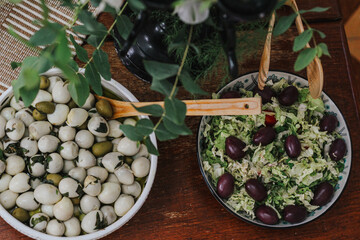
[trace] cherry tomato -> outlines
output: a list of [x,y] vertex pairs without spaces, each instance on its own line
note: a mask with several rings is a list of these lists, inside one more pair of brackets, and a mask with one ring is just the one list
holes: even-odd
[[266,126],[274,126],[276,124],[277,120],[276,121],[275,115],[266,115],[265,118],[265,122]]

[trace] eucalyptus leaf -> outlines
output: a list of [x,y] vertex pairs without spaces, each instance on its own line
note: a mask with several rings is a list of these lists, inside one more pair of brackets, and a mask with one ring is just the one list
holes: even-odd
[[105,80],[111,80],[110,63],[109,65],[108,57],[107,53],[106,53],[100,49],[96,49],[93,54],[93,57],[94,63],[97,69],[101,75]]
[[146,7],[142,1],[138,0],[128,0],[129,6],[134,12],[138,12],[142,10],[146,9]]
[[147,119],[141,119],[137,121],[136,126],[137,131],[140,132],[146,136],[150,135],[153,131],[154,125],[151,120]]
[[169,96],[173,87],[173,86],[170,82],[166,81],[162,81],[155,79],[153,79],[151,86],[151,90],[153,90],[161,93],[165,95],[165,96]]
[[107,32],[107,28],[101,23],[96,20],[92,13],[86,10],[87,9],[82,9],[79,14],[78,16],[80,21],[84,24],[84,26],[89,33],[96,35],[104,36]]
[[146,70],[146,71],[154,78],[152,79],[163,80],[176,75],[178,71],[179,67],[177,64],[171,64],[154,61],[144,60],[144,66]]
[[147,136],[144,140],[144,142],[147,148],[149,153],[157,156],[159,155],[159,152],[158,151],[151,141],[152,140],[148,137]]
[[77,33],[87,35],[91,34],[91,32],[84,26],[86,25],[76,25],[78,26],[73,26],[72,29]]
[[314,12],[319,13],[324,12],[330,9],[330,7],[325,7],[327,8],[321,7],[314,7],[314,8],[307,10],[299,10],[300,15],[301,14],[305,13]]
[[166,114],[165,117],[171,121],[178,125],[182,125],[184,121],[187,109],[186,106],[186,104],[181,101],[180,100],[175,98],[171,98],[171,99],[167,97],[166,99],[165,97],[165,110]]
[[86,41],[87,41],[87,43],[97,48],[99,47],[99,48],[103,46],[99,44],[102,42],[103,36],[93,35],[89,35]]
[[331,57],[330,53],[329,53],[327,45],[325,43],[322,43],[318,44],[317,48],[321,49],[322,54],[326,55],[327,56]]
[[122,38],[126,40],[131,32],[133,28],[133,24],[128,16],[124,15],[122,15],[117,17],[116,28],[119,34]]
[[208,95],[208,93],[201,89],[194,81],[191,77],[190,73],[187,71],[183,70],[180,76],[180,80],[184,88],[189,92],[193,94],[195,94]]
[[42,46],[51,44],[55,41],[58,33],[48,26],[45,26],[41,28],[33,35],[32,36],[29,41],[33,46]]
[[297,13],[294,13],[288,16],[284,16],[280,17],[277,23],[274,28],[273,33],[274,36],[278,36],[282,34],[288,30],[294,21],[297,16]]
[[11,66],[13,70],[19,67],[21,67],[22,63],[21,62],[17,62],[13,61],[12,63],[11,61]]
[[137,131],[136,127],[135,127],[131,125],[126,125],[124,124],[120,126],[121,131],[122,130],[126,137],[133,141],[141,141],[144,137],[144,135],[143,135]]
[[155,133],[157,137],[160,141],[165,141],[177,138],[179,136],[176,134],[172,133],[166,129],[163,122],[161,123],[160,123],[158,127],[155,131]]
[[101,79],[99,74],[93,62],[91,62],[86,66],[85,71],[85,76],[88,83],[97,95],[102,95],[103,91],[102,93]]
[[315,29],[313,30],[316,31],[323,40],[326,36],[326,34],[319,30]]
[[32,68],[23,68],[21,72],[21,76],[25,82],[26,84],[24,87],[20,88],[19,92],[23,102],[26,107],[31,105],[31,104],[35,98],[39,90],[40,79],[39,74],[37,70]]
[[311,39],[313,35],[313,29],[308,29],[295,38],[293,46],[293,51],[296,52],[304,48],[306,45]]
[[58,35],[58,44],[55,50],[55,60],[57,63],[66,64],[68,63],[71,58],[71,51],[68,45],[68,39],[67,39],[65,31]]
[[79,59],[81,61],[85,63],[89,60],[87,51],[77,43],[72,35],[70,33],[70,39],[74,46],[76,51],[77,56]]
[[69,60],[68,64],[74,71],[78,72],[79,68],[78,64],[72,59],[70,59],[70,62]]
[[298,56],[294,66],[295,71],[300,71],[306,67],[313,61],[316,56],[316,54],[317,52],[315,48],[307,48],[303,50],[302,50]]
[[153,105],[143,106],[145,107],[140,107],[138,108],[133,105],[134,108],[139,112],[149,114],[156,117],[160,117],[163,113],[163,109],[160,105],[154,104]]
[[89,95],[90,91],[87,81],[83,75],[79,73],[78,75],[77,73],[78,78],[77,79],[73,79],[69,81],[68,89],[72,98],[78,106],[83,106],[85,103]]
[[164,125],[166,128],[166,129],[175,134],[180,135],[191,135],[192,133],[192,131],[183,123],[182,125],[178,125],[174,123],[166,118],[162,121],[164,121]]

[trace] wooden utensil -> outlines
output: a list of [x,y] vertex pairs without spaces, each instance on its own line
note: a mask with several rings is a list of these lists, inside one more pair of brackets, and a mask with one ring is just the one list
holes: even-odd
[[[314,60],[307,66],[307,76],[309,84],[309,87],[310,93],[313,98],[317,98],[320,97],[322,92],[324,79],[323,72],[323,68],[320,59],[316,56]],[[304,33],[304,28],[302,20],[300,15],[297,15],[295,22],[298,32],[300,35],[303,31]],[[294,11],[298,12],[299,10],[297,4],[295,0],[289,0],[284,4],[291,7],[292,7]],[[306,44],[306,48],[310,48],[310,44]]]
[[268,28],[268,32],[267,34],[263,52],[261,60],[259,69],[258,82],[258,87],[261,91],[264,88],[267,77],[269,71],[270,59],[271,45],[272,33],[275,21],[275,12],[273,12],[273,13],[270,20]]
[[[221,115],[256,115],[261,113],[261,98],[236,98],[234,99],[212,99],[190,100],[186,100],[182,101],[187,105],[187,110],[186,115],[189,116]],[[164,102],[128,102],[116,100],[100,96],[96,96],[97,99],[104,99],[109,101],[113,109],[113,115],[112,119],[115,119],[121,117],[137,116],[142,115],[149,115],[144,113],[138,112],[133,106],[138,108],[154,104],[160,105],[162,107],[164,106]]]

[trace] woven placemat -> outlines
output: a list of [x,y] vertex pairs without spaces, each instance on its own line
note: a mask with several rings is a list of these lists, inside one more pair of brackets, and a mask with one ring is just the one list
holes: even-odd
[[[33,33],[37,31],[38,27],[31,23],[35,19],[40,19],[41,15],[40,0],[25,0],[16,5],[10,3],[6,0],[0,0],[0,95],[9,87],[11,86],[11,81],[17,78],[20,70],[18,69],[12,70],[11,65],[10,65],[12,61],[21,62],[28,56],[33,56],[38,54],[35,51],[31,50],[18,40],[8,33],[8,29],[10,26],[21,36],[26,39],[29,39]],[[54,22],[57,22],[63,25],[67,24],[73,16],[73,12],[68,8],[61,6],[60,1],[54,0],[48,0],[47,3],[50,10],[49,19]],[[79,44],[83,43],[83,39],[75,36],[73,32],[67,31],[68,35],[71,33]],[[79,21],[76,25],[81,24]],[[91,11],[96,10],[92,8]]]

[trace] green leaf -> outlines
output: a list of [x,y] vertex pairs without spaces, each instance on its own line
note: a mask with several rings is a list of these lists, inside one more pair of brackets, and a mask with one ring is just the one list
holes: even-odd
[[133,28],[133,24],[128,16],[124,15],[121,15],[117,17],[116,27],[119,34],[122,38],[126,40],[131,32]]
[[317,52],[315,48],[307,48],[300,52],[300,53],[298,56],[294,67],[295,71],[300,71],[306,67],[313,61],[315,57]]
[[142,134],[137,131],[136,127],[135,127],[131,125],[124,125],[124,124],[120,126],[121,131],[122,130],[126,137],[133,141],[140,141],[145,137]]
[[12,63],[11,61],[11,66],[13,70],[19,67],[21,67],[22,63],[21,62],[17,62],[13,61]]
[[101,23],[96,20],[92,13],[86,10],[81,10],[78,16],[79,16],[79,20],[84,24],[84,26],[88,32],[95,35],[104,36],[107,32],[107,28]]
[[143,106],[145,107],[140,107],[138,108],[133,105],[133,106],[138,112],[145,113],[149,114],[156,117],[160,117],[163,113],[163,109],[160,105],[154,104],[153,105]]
[[152,79],[163,80],[176,75],[179,67],[177,64],[173,64],[163,63],[155,61],[144,60],[144,66],[146,70],[146,71],[154,78]]
[[76,32],[80,34],[88,35],[92,33],[84,26],[86,25],[76,25],[78,26],[73,26],[72,29]]
[[87,81],[83,75],[79,73],[80,74],[77,74],[78,77],[79,78],[70,80],[68,87],[69,93],[70,91],[71,96],[75,102],[78,106],[83,106],[85,103],[89,95],[90,90]]
[[192,80],[191,76],[188,71],[182,71],[181,75],[180,76],[180,80],[184,88],[189,92],[193,94],[209,95],[208,94],[208,93],[203,90]]
[[25,106],[30,106],[37,94],[39,89],[40,79],[39,74],[37,70],[32,68],[23,68],[21,72],[21,76],[25,82],[26,84],[25,86],[21,88],[19,92],[23,102],[24,102]]
[[62,32],[58,37],[58,44],[55,50],[55,60],[57,63],[66,64],[68,63],[71,58],[71,51],[68,45],[68,40],[65,32]]
[[155,133],[157,137],[160,141],[165,141],[177,138],[179,136],[175,134],[168,131],[165,127],[163,123],[164,122],[160,123],[158,127],[155,131]]
[[[102,41],[103,37],[101,36],[94,35],[90,35],[87,39],[87,41],[86,39],[87,43],[95,47],[99,47],[99,48],[101,47],[100,44]],[[103,46],[103,43],[102,44]]]
[[316,29],[312,29],[317,32],[322,39],[324,39],[326,36],[326,34],[321,31],[320,31]]
[[102,95],[103,91],[102,93],[101,79],[99,74],[93,62],[90,62],[86,67],[85,72],[85,76],[88,82],[88,83],[97,95]]
[[165,96],[169,96],[173,87],[173,86],[170,82],[166,81],[162,81],[155,79],[153,79],[151,87],[151,90],[153,90],[161,93],[165,95]]
[[164,125],[166,128],[166,129],[175,134],[180,135],[191,135],[192,133],[192,131],[183,123],[182,125],[178,125],[174,123],[166,118],[162,121],[164,121]]
[[171,121],[178,125],[182,125],[184,121],[187,109],[186,106],[186,104],[181,101],[180,100],[175,98],[171,98],[171,99],[167,97],[166,99],[165,97],[165,111],[166,113],[165,117],[167,118]]
[[145,137],[146,136],[150,135],[153,131],[154,125],[151,120],[147,119],[139,119],[141,120],[137,121],[136,126],[137,131],[142,133]]
[[317,13],[324,12],[330,9],[330,7],[325,7],[327,8],[321,7],[314,7],[314,8],[307,10],[300,10],[299,13],[301,14],[311,12],[315,12]]
[[101,75],[105,80],[111,80],[110,63],[109,65],[108,57],[107,53],[106,53],[100,49],[96,49],[93,54],[93,57],[94,63],[97,69]]
[[325,43],[321,43],[319,44],[318,44],[317,48],[320,49],[321,49],[322,54],[323,54],[327,56],[331,57],[330,53],[329,53],[327,45]]
[[69,60],[68,64],[74,71],[78,72],[79,68],[78,64],[72,59],[70,59],[70,62]]
[[159,152],[158,151],[151,141],[152,140],[148,137],[147,136],[144,140],[144,142],[147,148],[149,153],[154,155],[159,156]]
[[77,43],[72,35],[70,33],[70,39],[74,46],[76,51],[77,56],[79,59],[81,61],[85,63],[89,60],[87,51]]
[[305,30],[305,31],[295,38],[293,46],[293,51],[296,52],[304,48],[306,45],[311,39],[313,35],[313,31],[314,30],[310,29]]
[[24,0],[9,0],[10,2],[16,4],[22,2]]
[[57,32],[48,26],[45,26],[40,29],[31,37],[29,41],[31,45],[38,46],[48,45],[54,43],[55,40],[57,36]]
[[142,2],[139,0],[128,0],[129,6],[133,11],[138,12],[142,10],[146,9],[146,7],[143,2]]
[[91,0],[91,5],[95,6],[93,7],[98,7],[101,1],[102,0]]
[[280,17],[280,18],[274,28],[273,33],[274,36],[278,36],[287,31],[290,27],[294,21],[298,14],[294,13],[288,16],[284,16]]

